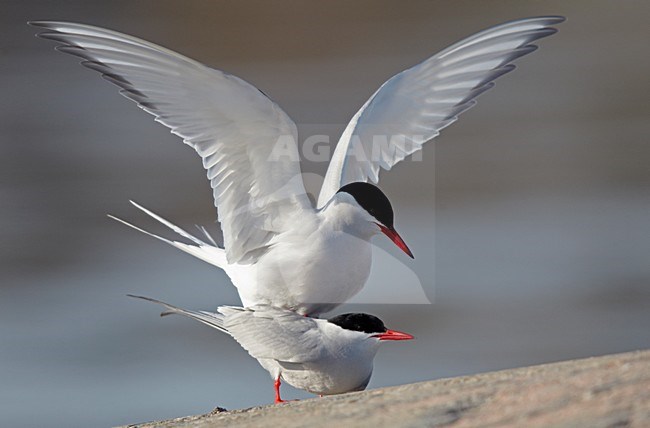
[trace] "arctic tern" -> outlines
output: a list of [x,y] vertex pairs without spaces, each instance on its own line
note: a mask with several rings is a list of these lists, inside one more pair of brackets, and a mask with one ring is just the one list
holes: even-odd
[[258,306],[247,308],[228,306],[220,306],[216,313],[186,310],[146,297],[130,295],[130,296],[160,304],[168,309],[160,315],[178,314],[191,318],[230,335],[269,372],[274,381],[276,403],[283,402],[280,395],[280,385],[282,380],[295,387],[319,395],[331,395],[364,390],[368,384],[372,375],[374,358],[382,341],[414,339],[410,334],[388,329],[380,319],[372,315],[359,313],[339,315],[329,319],[316,319],[299,315],[295,312],[269,306]]
[[[374,93],[349,122],[336,146],[315,207],[307,196],[300,172],[296,125],[281,108],[259,90],[243,80],[146,41],[103,28],[68,22],[38,21],[29,24],[46,29],[37,36],[59,42],[57,50],[83,58],[82,64],[121,88],[120,93],[152,115],[198,153],[208,174],[223,235],[222,247],[203,229],[206,238],[200,239],[135,203],[133,204],[193,243],[185,243],[151,235],[226,271],[238,291],[244,306],[273,305],[317,317],[351,298],[363,287],[370,273],[372,256],[370,238],[383,232],[409,256],[414,257],[394,227],[393,209],[387,197],[375,185],[381,168],[387,170],[416,151],[475,104],[478,96],[494,86],[494,80],[516,68],[511,62],[537,49],[534,41],[554,34],[563,17],[545,16],[512,21],[485,30],[456,43],[424,61],[390,78]],[[390,144],[376,145],[375,136],[390,136]],[[283,157],[274,151],[281,142]]]

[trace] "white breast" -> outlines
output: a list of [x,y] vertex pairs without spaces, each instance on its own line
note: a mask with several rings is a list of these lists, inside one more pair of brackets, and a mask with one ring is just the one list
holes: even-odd
[[348,300],[361,290],[370,274],[372,249],[367,239],[363,239],[338,229],[333,225],[315,216],[299,219],[305,223],[291,231],[278,237],[277,243],[253,265],[229,265],[226,270],[239,292],[244,306],[256,304],[268,304],[293,310],[300,313],[314,316],[330,310]]

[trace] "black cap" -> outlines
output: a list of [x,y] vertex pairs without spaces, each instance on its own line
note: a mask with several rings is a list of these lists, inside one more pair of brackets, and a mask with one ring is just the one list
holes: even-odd
[[337,325],[344,329],[368,333],[383,333],[387,331],[387,329],[382,321],[375,316],[363,313],[349,313],[336,316],[327,320],[329,322]]
[[377,187],[369,183],[363,182],[355,182],[346,185],[340,188],[337,193],[344,192],[350,194],[362,208],[363,208],[383,225],[389,228],[393,228],[394,217],[393,210],[390,202],[383,192]]

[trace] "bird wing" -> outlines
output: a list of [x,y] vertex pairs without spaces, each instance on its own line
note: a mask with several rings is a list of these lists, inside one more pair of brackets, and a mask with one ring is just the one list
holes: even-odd
[[58,41],[57,50],[83,58],[82,65],[98,72],[107,80],[119,86],[121,94],[137,103],[140,108],[155,116],[155,120],[166,126],[199,154],[207,171],[223,232],[228,263],[251,263],[267,248],[271,239],[283,230],[291,213],[311,207],[301,178],[297,142],[297,127],[283,110],[256,88],[238,77],[210,68],[177,53],[137,38],[94,26],[63,22],[37,21],[29,24],[46,29],[38,37]]
[[234,307],[221,307],[217,310],[224,315],[224,326],[235,340],[255,358],[260,359],[274,359],[282,362],[301,363],[318,360],[325,352],[320,330],[315,319],[303,316],[291,311],[268,306],[256,306],[245,309]]
[[531,42],[553,34],[558,31],[550,26],[564,22],[564,17],[546,16],[511,21],[485,30],[458,42],[421,63],[394,76],[383,84],[353,117],[340,138],[329,166],[318,200],[318,207],[324,206],[341,186],[357,181],[377,183],[380,169],[390,170],[395,164],[422,148],[423,144],[437,136],[442,129],[457,120],[458,115],[475,105],[475,98],[494,86],[494,80],[516,68],[510,62],[533,51],[537,48]]

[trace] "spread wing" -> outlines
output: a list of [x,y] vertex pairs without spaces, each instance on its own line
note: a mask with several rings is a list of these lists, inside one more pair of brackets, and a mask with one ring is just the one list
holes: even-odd
[[213,191],[214,199],[224,236],[224,245],[229,263],[250,263],[267,248],[272,237],[282,232],[291,213],[311,207],[300,174],[296,126],[284,111],[252,85],[239,78],[208,67],[172,51],[145,41],[106,29],[74,23],[38,21],[29,24],[46,29],[38,37],[59,41],[57,50],[84,58],[82,65],[98,72],[107,80],[119,86],[121,94],[137,103],[140,108],[155,116],[156,120],[169,128],[200,155]]
[[224,326],[235,340],[255,358],[260,359],[273,359],[284,362],[301,363],[317,360],[325,351],[320,331],[317,324],[317,320],[300,315],[294,312],[268,306],[257,306],[252,308],[245,309],[234,307],[221,307],[217,310],[224,315]]
[[342,185],[357,181],[377,183],[380,169],[390,170],[395,164],[422,148],[423,144],[437,136],[441,130],[455,121],[460,114],[476,104],[475,98],[494,86],[494,80],[516,68],[510,63],[518,58],[534,51],[537,47],[530,43],[557,32],[551,26],[563,22],[565,18],[554,16],[523,19],[502,24],[480,32],[457,43],[419,64],[396,75],[383,84],[354,116],[342,134],[330,163],[318,200],[318,207],[324,206]]

